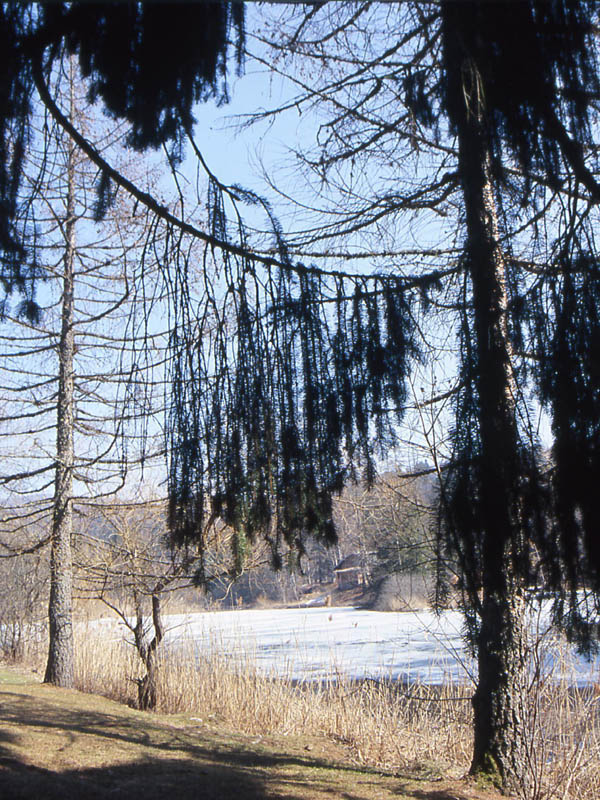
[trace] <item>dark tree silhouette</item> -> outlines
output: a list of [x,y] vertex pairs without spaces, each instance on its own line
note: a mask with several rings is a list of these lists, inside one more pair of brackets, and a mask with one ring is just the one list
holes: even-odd
[[[440,554],[460,564],[470,636],[479,660],[473,771],[491,773],[507,786],[525,778],[525,602],[528,583],[542,575],[555,597],[556,620],[585,647],[594,644],[600,580],[595,491],[598,474],[598,307],[596,107],[598,88],[594,3],[532,2],[525,3],[456,3],[387,5],[376,9],[397,38],[384,38],[368,4],[297,12],[288,39],[277,38],[278,55],[311,58],[310,81],[292,77],[298,92],[288,107],[328,104],[332,115],[319,128],[318,154],[303,161],[318,176],[320,192],[336,181],[339,193],[325,222],[279,242],[280,267],[260,276],[250,262],[224,267],[238,338],[223,316],[212,391],[186,399],[171,428],[187,448],[172,447],[173,529],[194,536],[193,500],[211,496],[218,510],[244,534],[266,529],[277,553],[279,540],[297,541],[303,533],[331,536],[330,499],[361,460],[370,479],[377,446],[384,450],[395,434],[390,408],[400,420],[407,404],[405,381],[422,342],[416,321],[419,302],[451,311],[460,348],[452,454],[442,492]],[[328,271],[326,253],[341,238],[351,244],[338,256],[351,258],[359,233],[380,232],[384,217],[391,227],[402,213],[432,209],[447,214],[451,203],[459,204],[463,237],[458,250],[421,250],[418,277],[410,272],[363,275]],[[424,149],[437,156],[431,177],[416,169],[402,184],[373,197],[352,173],[416,162]],[[555,442],[552,465],[543,466],[527,406],[535,396],[551,414]],[[290,259],[290,252],[320,259],[323,266],[302,267]],[[190,386],[193,357],[175,375],[181,387]],[[396,244],[387,255],[408,261],[409,251]],[[427,270],[427,264],[445,254],[446,266]],[[208,484],[200,475],[211,464]]]
[[[231,29],[236,30],[238,66],[242,57],[244,4],[217,2],[205,3],[51,3],[47,4],[9,3],[0,10],[0,62],[3,78],[0,100],[0,274],[5,290],[20,289],[28,299],[28,314],[36,314],[33,291],[37,270],[34,231],[27,225],[27,201],[19,196],[21,170],[30,140],[30,121],[35,91],[35,72],[48,76],[57,58],[67,52],[78,55],[82,75],[89,80],[89,100],[101,99],[108,113],[131,122],[130,145],[139,150],[170,144],[174,158],[179,156],[186,130],[193,124],[193,104],[211,97],[227,100],[227,53]],[[110,177],[103,172],[98,186],[100,205],[110,197]]]
[[[518,688],[524,679],[523,594],[531,578],[532,548],[537,544],[543,559],[554,566],[551,581],[560,598],[568,587],[573,595],[571,628],[589,631],[588,607],[582,615],[576,593],[584,575],[598,591],[598,563],[586,514],[585,488],[577,497],[559,478],[565,466],[565,434],[573,454],[578,427],[577,458],[585,463],[586,480],[597,470],[595,416],[589,415],[584,436],[575,421],[583,398],[572,395],[568,412],[562,400],[568,380],[584,395],[591,387],[578,314],[573,313],[567,326],[560,330],[561,314],[523,298],[518,308],[507,284],[511,281],[495,196],[507,196],[508,168],[518,168],[524,177],[511,199],[524,207],[529,201],[534,175],[541,174],[547,185],[561,191],[568,176],[588,189],[592,203],[598,188],[583,159],[583,145],[593,141],[588,100],[598,90],[595,50],[590,44],[594,6],[589,3],[454,4],[442,3],[443,77],[443,104],[458,142],[458,168],[464,201],[466,230],[464,261],[471,285],[473,308],[466,322],[462,354],[462,391],[457,407],[457,448],[447,487],[447,519],[455,548],[468,568],[471,602],[479,617],[472,630],[479,662],[479,681],[474,700],[475,720],[474,771],[498,768],[504,780],[525,774],[525,750],[521,736],[524,710]],[[554,526],[535,456],[519,428],[517,407],[525,378],[514,357],[519,337],[511,334],[511,324],[515,332],[530,324],[547,335],[554,329],[560,342],[535,347],[542,374],[549,370],[554,377],[536,390],[552,409],[556,439],[556,473],[551,492],[557,503]],[[567,297],[571,271],[588,287],[597,269],[594,255],[583,263],[572,250],[594,248],[592,239],[575,235],[568,229],[555,246],[565,255],[549,266],[539,289],[554,292],[559,281]],[[554,538],[569,545],[561,549],[571,571],[567,584],[557,568],[562,559]],[[594,320],[585,319],[586,335],[594,336]],[[556,403],[560,403],[569,421],[561,420]],[[477,585],[483,585],[482,601],[477,602]],[[581,545],[588,558],[581,559]]]
[[[214,55],[178,71],[194,42],[178,47],[182,16],[159,24],[148,3],[129,7],[117,32],[112,27],[114,9],[99,8],[92,24],[76,3],[56,10],[8,5],[0,21],[6,71],[0,187],[5,286],[25,288],[36,267],[25,207],[18,203],[19,162],[27,145],[28,106],[34,86],[53,116],[100,169],[99,199],[107,198],[110,181],[130,192],[168,228],[163,269],[172,301],[172,403],[168,427],[170,524],[175,541],[197,540],[209,513],[216,512],[235,529],[240,555],[248,537],[264,533],[278,562],[283,541],[302,550],[305,535],[333,539],[332,496],[361,469],[371,481],[377,455],[393,443],[407,404],[406,378],[423,347],[417,309],[446,304],[453,317],[461,352],[452,456],[441,498],[445,524],[439,550],[449,549],[461,567],[470,610],[470,633],[479,655],[479,684],[475,699],[474,771],[494,772],[507,786],[523,775],[523,605],[535,555],[557,599],[557,618],[588,644],[594,631],[590,615],[600,593],[600,550],[597,537],[598,403],[600,399],[597,228],[595,101],[599,91],[594,34],[596,4],[588,0],[531,0],[520,3],[429,3],[381,4],[398,36],[385,51],[332,58],[338,72],[325,87],[304,86],[296,106],[329,99],[335,112],[312,166],[326,183],[328,169],[345,163],[363,165],[372,152],[382,170],[390,141],[395,163],[426,147],[439,155],[433,175],[418,175],[398,189],[359,202],[346,183],[343,203],[355,203],[333,223],[285,239],[266,202],[240,187],[226,187],[209,174],[209,231],[170,213],[122,177],[72,128],[47,91],[48,72],[61,43],[79,54],[82,69],[109,110],[132,121],[131,144],[140,148],[168,141],[175,159],[191,132],[191,102],[221,91],[227,27],[232,20],[241,38],[242,22],[226,4],[215,4]],[[420,270],[362,272],[298,263],[295,254],[346,237],[381,229],[382,220],[409,211],[441,213],[459,202],[462,237],[459,248],[419,251]],[[290,51],[319,61],[318,75],[330,68],[326,46],[353,33],[372,5],[322,4],[304,10],[287,44]],[[528,391],[538,397],[551,412],[555,439],[552,467],[544,473],[526,427]],[[185,243],[188,235],[206,242],[203,298],[192,303],[187,287],[193,264]],[[269,248],[242,223],[242,205],[262,207],[273,239]],[[150,86],[153,35],[172,43],[164,82]],[[323,12],[329,27],[311,40],[309,31]],[[583,604],[578,589],[592,590]]]

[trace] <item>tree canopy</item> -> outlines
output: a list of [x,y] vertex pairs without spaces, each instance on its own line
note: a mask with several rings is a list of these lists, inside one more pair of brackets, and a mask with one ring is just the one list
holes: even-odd
[[[193,105],[212,96],[224,101],[227,97],[227,53],[232,29],[237,37],[237,63],[241,65],[244,25],[244,5],[240,3],[62,3],[36,4],[23,2],[5,4],[0,11],[0,62],[3,78],[0,100],[0,274],[5,290],[20,289],[30,297],[29,312],[35,314],[33,283],[38,276],[34,232],[27,224],[27,203],[19,194],[22,167],[30,139],[30,126],[36,69],[48,77],[58,57],[67,51],[78,55],[81,72],[88,81],[90,101],[101,100],[107,112],[130,122],[129,143],[138,150],[170,144],[174,155],[179,157],[185,132],[193,124]],[[109,195],[109,177],[105,175],[99,181],[98,193],[106,199]]]
[[[267,531],[269,537],[298,541],[303,531],[332,536],[330,499],[362,461],[367,478],[374,474],[374,456],[390,446],[407,406],[406,379],[423,349],[417,319],[424,308],[436,314],[444,301],[452,312],[462,364],[455,400],[454,452],[444,491],[447,530],[441,547],[451,543],[471,575],[474,600],[483,571],[486,508],[495,502],[494,482],[505,481],[519,543],[514,554],[524,578],[540,558],[546,581],[564,598],[565,574],[569,576],[572,628],[591,633],[589,608],[575,594],[582,585],[600,588],[593,487],[598,470],[595,404],[598,396],[597,353],[597,252],[594,233],[596,198],[595,98],[598,84],[594,30],[594,3],[473,4],[434,3],[422,10],[409,4],[373,7],[371,14],[386,14],[395,40],[380,35],[390,50],[368,50],[370,16],[361,32],[360,14],[369,14],[368,6],[323,8],[327,45],[313,33],[320,15],[297,10],[289,34],[288,58],[312,60],[320,85],[298,83],[297,105],[319,103],[333,111],[319,156],[305,162],[327,187],[335,167],[350,210],[303,238],[306,259],[320,243],[344,240],[408,213],[459,205],[457,221],[465,232],[440,267],[440,249],[421,251],[413,262],[396,242],[396,270],[344,271],[332,256],[322,264],[305,265],[290,254],[301,234],[277,238],[272,266],[253,262],[252,255],[223,254],[220,284],[227,299],[218,326],[212,315],[197,319],[198,329],[212,327],[213,343],[210,357],[182,339],[173,379],[182,404],[174,411],[171,428],[172,527],[182,537],[192,536],[207,499],[241,532]],[[353,196],[350,172],[390,158],[408,187],[395,147],[422,164],[431,152],[435,172],[418,171],[418,190],[400,189],[365,199],[361,183]],[[506,399],[506,431],[491,431],[499,449],[495,460],[482,441],[484,419],[499,419],[496,405],[482,416],[482,393],[492,364],[513,396]],[[497,215],[489,243],[475,247],[475,210],[460,209],[460,189],[492,193]],[[550,411],[555,439],[554,462],[549,468],[540,462],[528,407],[535,396]],[[477,263],[486,258],[503,260],[501,283],[483,303]],[[213,185],[218,237],[247,241],[245,229],[227,224],[223,187]],[[358,56],[335,49],[355,35]],[[474,172],[465,142],[480,156]],[[236,199],[259,202],[239,191]]]
[[[327,42],[338,79],[320,88],[320,100],[337,110],[313,170],[327,180],[333,167],[356,162],[364,170],[375,149],[394,140],[407,157],[421,148],[438,154],[436,178],[420,177],[417,189],[389,192],[359,204],[337,222],[304,237],[306,258],[313,259],[314,245],[362,233],[409,211],[434,211],[455,200],[460,186],[473,183],[453,139],[470,123],[461,114],[466,92],[481,116],[477,138],[487,150],[501,216],[498,225],[507,258],[506,315],[514,374],[551,410],[556,441],[552,480],[554,504],[540,505],[546,477],[525,450],[525,431],[518,432],[520,473],[529,477],[531,506],[521,512],[531,525],[527,540],[539,550],[557,589],[567,565],[571,586],[600,583],[592,486],[597,465],[597,432],[592,413],[597,397],[597,279],[592,217],[599,193],[595,177],[594,118],[598,79],[593,41],[594,3],[532,2],[528,3],[393,5],[384,9],[397,40],[387,39],[387,51],[364,45],[362,59],[335,51],[345,35],[359,35],[368,6],[296,10],[297,27],[286,55],[312,59],[327,80],[324,46],[307,34],[322,13],[330,15]],[[246,535],[266,530],[276,553],[278,540],[299,544],[305,531],[332,539],[331,497],[361,464],[368,479],[374,475],[376,453],[389,447],[407,404],[406,378],[423,348],[416,319],[435,297],[460,283],[471,258],[468,229],[463,257],[440,258],[440,251],[424,251],[398,269],[343,270],[338,263],[307,264],[297,260],[294,234],[284,237],[266,201],[239,187],[226,187],[209,174],[209,230],[164,214],[172,245],[164,248],[164,268],[173,298],[172,410],[169,424],[171,524],[176,539],[193,538],[210,506]],[[7,5],[1,13],[7,76],[0,114],[3,144],[0,181],[4,287],[25,290],[30,314],[35,314],[36,238],[19,181],[28,141],[32,94],[40,73],[48,75],[62,47],[77,54],[92,99],[131,123],[129,144],[140,149],[171,143],[171,158],[180,156],[193,119],[193,103],[211,96],[227,97],[226,53],[231,29],[236,31],[238,65],[244,41],[243,4],[184,4],[171,14],[172,5],[122,4]],[[456,499],[477,495],[473,456],[479,449],[476,334],[468,302],[459,335],[464,358],[457,406],[455,465],[469,465],[465,474],[449,473]],[[181,236],[203,236],[217,273],[206,278],[204,304],[188,303],[185,285],[190,265]],[[261,254],[242,222],[240,206],[261,206],[271,226],[272,248]],[[470,558],[477,558],[479,536],[476,507],[459,503],[450,514],[461,540],[471,530]],[[96,152],[101,201],[119,176]],[[304,86],[298,102],[316,103],[316,94]],[[210,331],[209,351],[196,345]]]
[[[456,348],[457,380],[449,392],[454,412],[451,450],[441,487],[440,559],[449,552],[463,572],[472,640],[479,654],[474,767],[494,761],[504,779],[522,767],[519,685],[524,678],[524,600],[528,583],[540,575],[555,595],[557,617],[583,644],[593,642],[600,594],[600,550],[595,492],[599,470],[600,331],[598,246],[597,7],[593,1],[441,2],[294,5],[282,8],[275,35],[261,43],[273,52],[256,57],[289,77],[298,92],[286,107],[323,113],[313,152],[297,147],[297,161],[318,184],[311,225],[284,234],[268,201],[239,186],[226,186],[209,171],[192,134],[193,103],[211,95],[225,99],[227,33],[235,27],[240,53],[243,41],[242,3],[165,6],[10,5],[3,7],[0,30],[6,79],[1,107],[0,240],[4,286],[25,291],[30,315],[36,311],[31,284],[37,273],[34,232],[20,181],[34,88],[50,113],[99,168],[99,211],[109,199],[111,180],[152,211],[163,232],[159,261],[170,301],[171,393],[167,426],[171,531],[176,542],[201,541],[206,519],[216,513],[235,529],[240,555],[248,537],[264,534],[278,564],[283,541],[302,551],[305,536],[333,539],[332,495],[361,470],[372,481],[378,456],[394,443],[409,404],[407,382],[416,363],[429,356],[433,325],[443,321]],[[188,144],[209,179],[205,221],[174,214],[117,172],[68,120],[48,90],[50,73],[62,48],[77,54],[92,98],[131,123],[130,144],[139,149],[165,144],[172,165]],[[530,408],[540,402],[551,416],[554,441],[551,463],[542,462]],[[244,206],[262,212],[268,230],[256,233],[244,222]],[[192,296],[189,276],[201,273],[200,291]],[[189,245],[190,238],[205,242],[201,257]]]
[[[524,772],[523,689],[526,674],[524,613],[528,584],[542,583],[554,593],[556,619],[584,645],[594,645],[600,585],[594,489],[598,472],[597,279],[597,68],[594,3],[345,4],[291,12],[272,40],[275,69],[292,74],[297,93],[286,107],[321,112],[321,123],[312,152],[297,146],[295,155],[314,185],[321,220],[279,242],[277,267],[264,273],[248,262],[225,267],[232,316],[222,319],[214,355],[219,366],[199,402],[174,421],[179,441],[192,442],[192,457],[172,476],[173,500],[183,487],[180,508],[190,508],[189,497],[214,497],[217,509],[243,534],[266,529],[276,549],[280,538],[298,542],[305,533],[329,534],[330,498],[361,460],[369,479],[377,450],[394,442],[407,407],[407,380],[419,357],[426,357],[432,321],[442,320],[453,332],[459,368],[453,399],[452,447],[441,488],[440,558],[455,558],[462,573],[470,637],[479,658],[479,682],[475,697],[474,770],[495,768],[506,783]],[[412,256],[401,226],[409,213],[425,217],[429,239],[436,237],[430,216],[451,217],[458,237],[444,229],[437,248],[415,244]],[[540,402],[551,417],[555,443],[550,464],[542,459],[531,404]],[[364,256],[376,265],[388,258],[388,270],[360,271],[352,251],[365,242]],[[306,268],[289,257],[291,253],[319,262]],[[195,463],[203,470],[196,489],[189,479]],[[345,256],[355,270],[340,271],[339,262]]]

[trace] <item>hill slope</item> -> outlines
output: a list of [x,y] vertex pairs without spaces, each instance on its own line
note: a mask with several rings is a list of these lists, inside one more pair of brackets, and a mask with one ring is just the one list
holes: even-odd
[[214,721],[208,724],[196,717],[152,715],[133,710],[101,697],[41,685],[29,676],[12,669],[0,669],[0,796],[5,800],[28,800],[33,797],[48,800],[104,800],[110,798],[156,800],[177,796],[178,800],[280,799],[295,800],[388,800],[495,800],[499,795],[479,790],[467,782],[448,783],[405,776],[384,775],[360,769],[349,762],[343,748],[325,740],[248,737],[226,731]]

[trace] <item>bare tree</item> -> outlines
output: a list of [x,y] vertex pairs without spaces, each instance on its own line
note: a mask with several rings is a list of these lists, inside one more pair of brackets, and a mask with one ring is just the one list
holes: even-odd
[[[105,503],[87,516],[86,533],[79,537],[75,560],[77,593],[80,598],[99,600],[114,612],[130,632],[145,673],[138,681],[138,704],[141,709],[152,710],[157,706],[157,683],[160,660],[160,648],[165,632],[163,613],[165,602],[192,586],[197,592],[218,581],[221,586],[231,586],[237,575],[232,546],[232,531],[213,519],[207,521],[207,530],[203,533],[204,545],[201,553],[197,547],[189,546],[174,550],[168,543],[165,500],[154,500],[133,504]],[[245,563],[245,570],[255,569],[265,561],[255,553]]]
[[[45,680],[65,687],[73,684],[72,571],[71,543],[74,536],[74,504],[77,498],[87,503],[127,488],[128,470],[140,471],[142,463],[149,472],[161,469],[162,432],[159,426],[149,432],[149,413],[160,415],[163,406],[165,329],[157,313],[151,322],[133,302],[143,272],[145,299],[160,306],[153,275],[153,262],[144,251],[146,221],[133,216],[122,197],[100,223],[94,189],[98,173],[72,141],[41,115],[37,149],[31,148],[23,181],[31,191],[31,217],[39,235],[39,270],[45,281],[39,292],[38,317],[31,322],[8,310],[4,326],[4,357],[2,389],[7,411],[3,420],[5,508],[12,504],[10,518],[30,516],[39,522],[51,516],[50,546],[49,652]],[[82,87],[76,83],[72,61],[65,64],[54,79],[66,91],[70,117],[92,129],[106,148],[118,149],[119,134],[81,116]],[[54,484],[47,479],[54,470]],[[14,500],[27,497],[27,504]]]

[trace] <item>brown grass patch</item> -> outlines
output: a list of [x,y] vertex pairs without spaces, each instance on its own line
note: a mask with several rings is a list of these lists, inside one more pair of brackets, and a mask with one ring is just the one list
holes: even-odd
[[[407,689],[392,683],[369,681],[354,681],[340,676],[337,682],[319,685],[299,683],[287,675],[264,675],[253,665],[252,656],[239,650],[235,658],[215,645],[201,659],[193,652],[193,644],[173,651],[163,650],[158,683],[158,710],[164,714],[195,713],[204,720],[218,721],[251,736],[322,736],[346,746],[349,756],[355,764],[389,770],[413,771],[417,769],[432,775],[458,777],[468,770],[471,747],[471,711],[468,688],[450,684],[437,688],[416,684]],[[136,680],[141,673],[133,648],[125,643],[96,638],[88,632],[79,642],[77,665],[77,687],[83,691],[100,693],[134,707],[137,696]]]
[[[231,656],[216,644],[199,659],[191,644],[174,652],[163,651],[158,688],[159,712],[172,715],[187,714],[192,725],[201,730],[227,729],[252,741],[263,742],[271,738],[287,749],[295,739],[305,743],[318,742],[319,752],[328,753],[330,747],[352,767],[443,780],[459,778],[468,770],[472,744],[471,710],[466,687],[447,685],[441,688],[414,685],[408,688],[368,681],[354,682],[341,678],[335,684],[316,686],[301,685],[285,675],[264,676],[254,665],[251,654]],[[553,667],[547,668],[543,642],[538,641],[531,655],[539,670],[531,689],[527,710],[528,750],[527,787],[519,794],[523,800],[596,800],[600,795],[600,694],[592,687],[576,688],[574,666],[568,650],[552,643]],[[138,696],[135,679],[141,676],[140,663],[132,647],[96,627],[79,626],[77,646],[77,685],[82,691],[101,694],[134,707]],[[38,653],[38,669],[43,663],[43,653]]]
[[42,797],[46,800],[104,800],[118,798],[153,800],[176,797],[180,800],[281,799],[294,800],[404,800],[482,800],[498,796],[478,790],[468,783],[421,781],[362,769],[346,761],[344,749],[322,738],[260,737],[231,733],[220,723],[205,723],[186,715],[169,716],[151,715],[136,711],[97,696],[57,689],[25,681],[21,674],[0,671],[0,796],[12,800]]

